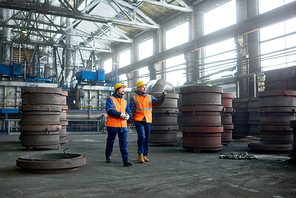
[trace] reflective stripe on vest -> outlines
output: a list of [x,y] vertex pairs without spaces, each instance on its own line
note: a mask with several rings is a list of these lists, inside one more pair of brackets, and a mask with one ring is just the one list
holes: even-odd
[[147,94],[148,95],[148,99],[149,103],[148,102],[148,107],[151,107],[149,108],[145,108],[141,109],[138,107],[140,107],[138,99],[138,95],[135,96],[136,102],[136,107],[135,111],[152,111],[151,98],[151,96]]
[[144,116],[147,123],[151,123],[152,121],[152,99],[151,95],[146,94],[148,95],[144,96],[139,95],[133,96],[135,104],[135,106],[134,121],[142,121],[144,118]]
[[[127,127],[127,121],[124,119],[115,117],[108,114],[107,115],[107,126],[110,127]],[[127,106],[127,101],[125,99],[121,98],[118,99],[120,99],[119,102],[121,103],[118,103],[115,97],[111,96],[110,97],[110,98],[113,104],[113,110],[115,110],[119,112],[125,112],[126,104]]]

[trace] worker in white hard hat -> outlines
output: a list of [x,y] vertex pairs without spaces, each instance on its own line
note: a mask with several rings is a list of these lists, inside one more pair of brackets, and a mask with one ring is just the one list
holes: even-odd
[[137,141],[138,145],[139,163],[148,162],[149,162],[149,159],[147,158],[149,145],[150,130],[152,121],[152,106],[160,106],[165,100],[167,93],[163,92],[161,96],[157,99],[151,95],[147,94],[146,89],[146,84],[144,81],[140,81],[136,83],[137,89],[135,92],[137,94],[131,98],[130,104],[130,108],[132,112],[132,116],[138,135],[138,139]]
[[117,133],[119,138],[119,144],[123,162],[123,166],[129,166],[133,164],[129,160],[127,134],[128,130],[127,125],[127,121],[131,115],[131,111],[127,102],[123,97],[124,93],[124,89],[126,86],[120,83],[119,83],[114,86],[114,92],[112,96],[108,97],[106,101],[107,121],[107,128],[108,134],[105,153],[106,161],[107,163],[111,163],[111,156],[113,149],[114,141]]

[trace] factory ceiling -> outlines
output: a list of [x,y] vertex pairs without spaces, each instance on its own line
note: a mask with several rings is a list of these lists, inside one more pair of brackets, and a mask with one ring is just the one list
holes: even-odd
[[[7,28],[11,31],[10,38],[5,42],[21,43],[35,45],[64,47],[66,46],[70,48],[75,47],[83,50],[94,50],[97,52],[110,52],[113,45],[121,42],[126,43],[131,43],[136,34],[143,31],[156,30],[161,26],[157,23],[167,17],[182,12],[192,12],[192,7],[189,5],[201,1],[169,0],[2,0],[0,3],[2,14],[2,19],[0,22],[0,28]],[[6,9],[13,10],[8,12]]]

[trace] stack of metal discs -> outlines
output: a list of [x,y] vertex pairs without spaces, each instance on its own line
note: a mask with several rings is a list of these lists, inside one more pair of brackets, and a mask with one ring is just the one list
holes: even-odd
[[233,138],[242,138],[248,135],[249,131],[249,127],[248,123],[249,119],[248,106],[248,99],[244,99],[236,98],[237,99],[233,99],[233,107],[235,112],[233,116],[233,122],[234,126],[233,135],[232,133]]
[[232,101],[234,97],[233,94],[229,93],[223,93],[222,96],[222,102],[223,110],[221,118],[221,120],[224,130],[222,134],[222,144],[224,145],[228,145],[233,141],[232,138],[232,131],[234,128],[234,126],[232,122],[232,118],[234,110],[233,111],[232,105]]
[[259,92],[258,96],[260,99],[259,111],[260,115],[260,122],[259,126],[261,139],[260,142],[253,142],[248,145],[250,149],[262,151],[283,152],[289,152],[292,150],[293,136],[293,130],[290,126],[290,120],[296,120],[296,91],[292,90],[276,90],[274,91],[269,91]]
[[25,87],[21,89],[22,97],[22,106],[19,108],[22,112],[22,117],[20,127],[21,132],[20,139],[23,147],[26,147],[26,150],[30,150],[30,148],[59,148],[60,144],[59,133],[60,128],[61,130],[60,117],[61,108],[60,103],[60,97],[62,94],[62,90],[58,88],[34,87]]
[[182,102],[181,111],[183,115],[183,121],[181,129],[183,133],[183,148],[190,150],[193,150],[197,152],[204,151],[217,151],[222,149],[221,138],[221,134],[223,131],[223,127],[221,123],[221,114],[223,107],[221,104],[221,96],[223,91],[222,87],[218,87],[200,86],[192,85],[194,86],[185,86],[180,89],[180,94],[182,94]]
[[68,92],[64,90],[60,98],[61,100],[60,102],[62,111],[61,111],[60,115],[60,119],[62,127],[59,132],[60,140],[60,144],[64,144],[68,142],[67,131],[68,122],[67,119],[67,109],[68,111],[67,100]]
[[248,122],[249,126],[249,135],[251,136],[260,137],[260,132],[258,127],[259,127],[260,120],[259,107],[260,103],[260,99],[256,97],[255,97],[247,99],[249,100],[248,106],[249,120]]
[[[152,119],[153,121],[151,127],[149,143],[151,144],[166,145],[171,145],[176,146],[177,142],[177,132],[179,129],[178,121],[177,120],[179,111],[178,107],[178,103],[179,95],[177,94],[172,93],[168,93],[165,101],[162,105],[157,107],[153,107],[152,114]],[[163,93],[151,93],[154,97],[159,98],[162,94]]]

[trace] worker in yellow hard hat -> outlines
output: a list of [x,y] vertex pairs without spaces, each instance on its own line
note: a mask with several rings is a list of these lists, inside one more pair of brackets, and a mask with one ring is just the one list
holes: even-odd
[[107,121],[107,128],[108,134],[105,153],[106,161],[107,163],[111,163],[111,156],[113,149],[114,141],[117,133],[119,138],[119,144],[123,162],[123,166],[129,166],[133,164],[129,160],[127,134],[128,130],[127,125],[127,121],[131,115],[131,111],[127,102],[123,97],[124,93],[124,89],[126,86],[120,83],[119,83],[114,86],[114,92],[112,96],[108,97],[106,101]]
[[160,106],[165,100],[167,93],[163,92],[161,96],[157,99],[151,95],[147,94],[146,89],[146,83],[143,81],[138,81],[136,85],[137,86],[137,90],[135,91],[136,95],[131,98],[130,103],[130,108],[132,112],[133,121],[134,121],[138,136],[137,144],[138,144],[139,163],[148,162],[149,162],[149,159],[147,158],[149,145],[149,141],[150,131],[152,120],[152,106]]

